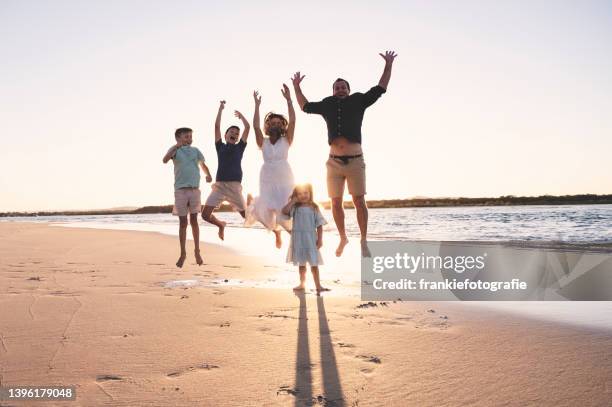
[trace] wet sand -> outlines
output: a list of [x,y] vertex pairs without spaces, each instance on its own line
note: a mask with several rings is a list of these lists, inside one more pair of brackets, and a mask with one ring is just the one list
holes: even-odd
[[[156,233],[51,227],[32,223],[1,223],[0,232],[0,385],[77,385],[77,401],[52,405],[165,406],[172,405],[251,406],[323,405],[332,406],[445,406],[472,405],[605,406],[612,398],[612,333],[532,319],[481,308],[462,307],[452,303],[361,303],[358,298],[330,293],[319,298],[310,292],[298,296],[287,288],[254,288],[229,283],[238,280],[269,280],[285,265],[235,253],[225,247],[206,243],[202,248],[205,266],[194,265],[192,242],[188,242],[188,259],[183,270],[174,266],[177,256],[177,238]],[[28,403],[2,401],[0,405],[24,405]],[[198,284],[179,283],[185,279]]]

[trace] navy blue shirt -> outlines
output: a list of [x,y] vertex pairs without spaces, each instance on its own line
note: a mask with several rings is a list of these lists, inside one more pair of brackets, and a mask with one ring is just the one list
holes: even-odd
[[234,181],[241,182],[243,174],[241,166],[241,162],[245,148],[247,143],[242,140],[235,144],[224,143],[220,140],[215,143],[218,160],[218,166],[216,176],[216,181],[225,182],[229,182]]
[[351,94],[345,98],[339,98],[332,96],[326,98],[319,102],[308,102],[304,104],[303,111],[307,113],[318,114],[322,115],[326,122],[328,131],[328,142],[330,145],[335,138],[340,137],[344,137],[352,142],[361,144],[361,128],[365,109],[377,101],[386,90],[382,87],[378,85],[373,87],[365,93],[355,93]]

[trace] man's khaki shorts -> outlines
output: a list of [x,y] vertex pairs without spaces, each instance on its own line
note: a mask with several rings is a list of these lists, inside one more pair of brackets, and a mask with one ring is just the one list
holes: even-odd
[[366,194],[365,162],[363,156],[359,157],[348,159],[348,163],[344,164],[342,160],[330,157],[327,161],[326,165],[327,169],[327,178],[328,194],[330,198],[342,198],[344,194],[344,185],[346,180],[348,187],[349,194],[353,196],[362,196]]
[[196,188],[181,188],[175,191],[175,201],[172,214],[180,217],[185,216],[189,214],[198,214],[201,210],[201,193],[200,189]]
[[229,182],[217,181],[212,186],[212,190],[206,201],[205,206],[217,207],[224,201],[230,203],[235,210],[240,212],[246,210],[246,203],[242,193],[242,186],[240,182]]

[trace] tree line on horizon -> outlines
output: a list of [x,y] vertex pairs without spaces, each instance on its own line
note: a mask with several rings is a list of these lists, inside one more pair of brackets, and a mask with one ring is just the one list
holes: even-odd
[[[612,194],[599,195],[595,194],[580,194],[578,195],[564,195],[560,196],[544,195],[533,197],[525,197],[509,195],[494,198],[490,197],[474,198],[459,197],[455,198],[420,198],[377,200],[367,200],[369,209],[396,208],[425,207],[481,206],[502,206],[525,205],[569,205],[612,204]],[[135,209],[71,211],[2,212],[0,217],[23,217],[46,216],[72,216],[95,215],[140,214],[150,214],[171,213],[174,205],[162,205],[158,206],[147,206]],[[232,211],[231,205],[223,204],[218,210],[222,212]],[[330,201],[320,202],[321,207],[330,209]],[[349,209],[354,208],[352,201],[345,201],[344,206]]]

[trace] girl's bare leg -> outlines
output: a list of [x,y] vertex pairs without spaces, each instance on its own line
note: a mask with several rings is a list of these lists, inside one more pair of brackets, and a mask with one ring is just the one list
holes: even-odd
[[329,291],[331,290],[320,285],[319,270],[317,266],[311,266],[311,270],[315,284],[316,287],[317,295],[321,292],[325,291]]
[[300,291],[305,289],[306,269],[306,267],[304,266],[299,266],[300,282],[300,284],[292,289],[296,290],[300,290]]

